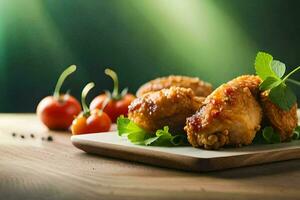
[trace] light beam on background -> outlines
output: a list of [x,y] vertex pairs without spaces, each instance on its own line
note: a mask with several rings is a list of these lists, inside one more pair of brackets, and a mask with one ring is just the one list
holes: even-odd
[[13,38],[12,42],[16,43],[20,42],[17,39],[18,35],[22,35],[22,40],[25,37],[31,43],[28,49],[34,51],[45,50],[49,51],[49,54],[54,54],[57,59],[62,59],[66,56],[72,56],[71,52],[61,36],[60,32],[56,28],[51,19],[45,11],[41,0],[30,0],[26,1],[20,0],[15,0],[11,1],[7,0],[0,0],[6,3],[2,6],[3,14],[6,25],[5,26],[6,31],[10,33]]
[[[21,95],[9,88],[13,86],[18,89],[27,88],[34,96],[43,86],[40,81],[49,77],[49,75],[59,73],[61,67],[64,67],[63,63],[66,58],[70,58],[75,61],[66,43],[48,15],[43,6],[42,1],[38,0],[0,0],[0,76],[1,82],[0,86],[1,94],[0,101],[1,105],[0,107],[5,108],[5,105],[8,104],[7,99],[14,98]],[[29,61],[39,67],[26,66],[24,63]],[[48,63],[61,63],[61,66],[54,66]],[[35,74],[38,78],[32,79],[30,78],[30,74]],[[6,66],[8,59],[10,63],[15,63],[8,68],[7,64]],[[17,84],[16,79],[21,81],[23,84]],[[9,74],[14,74],[14,80]]]
[[[6,96],[6,90],[7,86],[5,85],[6,81],[5,64],[5,37],[4,22],[4,18],[5,20],[3,13],[4,13],[5,3],[7,1],[3,0],[0,0],[0,84],[1,96]],[[4,104],[4,99],[2,98],[0,98],[0,104]]]
[[[142,14],[151,24],[164,38],[168,42],[168,46],[160,46],[159,49],[172,48],[175,54],[186,60],[186,66],[177,66],[181,71],[188,70],[190,74],[197,75],[218,84],[224,81],[224,76],[229,79],[237,75],[241,72],[247,73],[252,72],[247,65],[252,64],[254,54],[256,50],[255,45],[232,19],[211,1],[205,0],[200,1],[192,0],[161,0],[157,1],[149,0],[136,1],[132,0],[130,4]],[[125,11],[130,12],[130,9],[125,9]]]

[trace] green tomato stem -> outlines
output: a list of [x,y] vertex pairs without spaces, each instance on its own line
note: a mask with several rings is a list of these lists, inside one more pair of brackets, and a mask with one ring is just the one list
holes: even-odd
[[292,79],[287,79],[286,81],[293,83],[299,86],[300,86],[300,82]]
[[72,65],[70,66],[62,72],[62,73],[59,78],[55,87],[54,94],[53,93],[54,98],[59,99],[60,94],[60,90],[64,81],[66,78],[67,77],[71,74],[76,71],[76,66],[74,65]]
[[285,82],[288,78],[290,76],[294,73],[300,69],[300,66],[299,66],[293,70],[288,74],[283,78],[285,79],[282,79],[282,82]]
[[105,68],[105,74],[111,77],[113,81],[114,85],[112,94],[112,98],[114,99],[118,98],[119,94],[119,83],[117,75],[113,70],[107,68],[106,70]]
[[95,85],[93,82],[88,83],[84,88],[83,88],[81,96],[81,101],[83,109],[83,113],[85,114],[89,113],[89,109],[86,103],[86,97],[89,92]]

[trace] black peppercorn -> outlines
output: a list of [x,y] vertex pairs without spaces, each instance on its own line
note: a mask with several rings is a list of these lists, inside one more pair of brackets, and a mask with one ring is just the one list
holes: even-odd
[[47,139],[49,141],[53,141],[53,137],[52,136],[48,136]]

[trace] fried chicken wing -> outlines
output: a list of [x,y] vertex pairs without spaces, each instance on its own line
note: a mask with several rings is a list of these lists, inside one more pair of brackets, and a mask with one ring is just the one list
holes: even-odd
[[184,133],[183,129],[185,124],[186,118],[192,115],[199,109],[203,102],[204,98],[198,97],[195,96],[193,91],[190,89],[178,87],[171,87],[171,88],[153,92],[149,92],[134,100],[129,107],[128,118],[149,132],[153,133],[157,130],[162,128],[165,126],[169,126],[170,131],[177,134],[180,133]]
[[173,86],[187,88],[191,88],[196,96],[200,96],[205,97],[211,93],[212,92],[212,88],[211,84],[208,83],[203,81],[198,78],[194,77],[181,76],[177,76],[171,75],[172,76],[158,78],[148,82],[141,86],[138,90],[136,94],[138,97],[148,92],[162,90],[160,89],[165,89],[169,88]]
[[206,98],[203,105],[197,113],[187,119],[186,125],[185,129],[187,133],[189,142],[195,147],[203,147],[206,149],[218,149],[226,145],[238,146],[251,144],[257,132],[260,128],[260,124],[262,119],[262,110],[256,98],[259,91],[260,78],[256,76],[246,75],[234,79],[225,84],[222,85]]
[[293,135],[293,131],[297,126],[298,121],[297,112],[297,103],[295,103],[291,109],[287,111],[285,111],[281,109],[273,103],[272,103],[268,97],[269,93],[269,91],[265,91],[260,94],[260,97],[261,103],[263,110],[264,116],[264,120],[267,125],[271,125],[275,130],[277,130],[281,137],[281,141],[285,141],[290,140]]

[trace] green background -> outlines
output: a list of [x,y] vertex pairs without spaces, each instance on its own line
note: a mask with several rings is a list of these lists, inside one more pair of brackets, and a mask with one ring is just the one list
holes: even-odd
[[[90,81],[95,81],[97,87],[90,93],[89,100],[104,89],[111,89],[112,85],[111,80],[102,73],[107,66],[118,72],[122,88],[127,85],[132,93],[143,83],[158,76],[173,74],[181,74],[195,76],[210,82],[216,87],[220,84],[242,74],[254,73],[253,61],[258,50],[263,50],[268,52],[288,65],[288,71],[300,64],[300,21],[299,13],[300,1],[256,0],[247,1],[235,0],[128,0],[0,0],[0,112],[34,112],[37,104],[43,97],[52,93],[58,77],[65,67],[75,63],[78,67],[78,71],[66,81],[63,87],[64,91],[70,88],[72,94],[78,97],[83,86]],[[293,87],[299,98],[299,88]],[[299,73],[292,78],[299,80]]]

